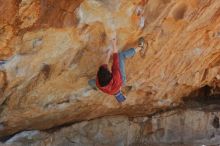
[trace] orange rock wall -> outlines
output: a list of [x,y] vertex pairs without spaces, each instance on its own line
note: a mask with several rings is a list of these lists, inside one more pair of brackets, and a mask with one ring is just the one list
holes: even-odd
[[[207,85],[215,89],[219,89],[220,71],[220,1],[216,0],[123,0],[119,1],[115,0],[82,0],[68,1],[48,0],[44,1],[32,0],[0,0],[0,57],[3,62],[0,66],[1,71],[0,78],[0,122],[1,126],[0,136],[8,135],[24,129],[45,129],[71,122],[83,121],[109,115],[126,115],[130,116],[147,115],[162,109],[175,107],[182,103],[182,99],[195,90]],[[111,35],[115,30],[117,34],[119,51],[137,46],[136,42],[141,35],[148,41],[149,47],[145,58],[141,58],[139,54],[126,61],[127,85],[132,86],[130,92],[124,91],[128,99],[120,106],[113,97],[91,89],[87,84],[88,80],[94,77],[98,67],[104,60],[106,50],[111,47],[110,43]]]

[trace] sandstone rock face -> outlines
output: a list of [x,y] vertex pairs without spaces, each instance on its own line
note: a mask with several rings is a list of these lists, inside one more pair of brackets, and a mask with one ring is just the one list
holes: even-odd
[[[184,97],[189,95],[194,91],[204,87],[210,88],[204,95],[219,97],[220,77],[220,1],[216,0],[123,0],[76,0],[72,1],[64,0],[46,0],[42,1],[34,0],[0,0],[0,55],[1,61],[0,68],[1,72],[0,77],[0,137],[12,134],[22,130],[47,129],[67,123],[87,120],[110,115],[124,115],[132,117],[148,115],[163,109],[175,107],[182,103]],[[141,58],[139,54],[126,61],[127,85],[132,87],[129,92],[125,91],[128,99],[120,106],[113,97],[92,89],[87,84],[88,80],[94,78],[98,67],[102,64],[106,56],[106,50],[111,47],[110,41],[112,32],[117,32],[119,50],[125,50],[131,47],[135,47],[137,39],[142,35],[148,41],[149,47],[145,58]]]
[[183,145],[187,146],[210,145],[216,145],[220,143],[220,139],[219,120],[219,112],[215,112],[194,110],[176,110],[156,115],[150,118],[149,117],[129,118],[124,116],[108,117],[103,118],[90,121],[83,122],[57,130],[54,129],[52,134],[50,133],[51,131],[44,132],[32,131],[21,132],[5,142],[7,144],[15,145],[15,144],[23,146],[27,145],[38,146],[44,145],[51,146],[95,146],[135,146],[139,145],[162,146],[178,146]]

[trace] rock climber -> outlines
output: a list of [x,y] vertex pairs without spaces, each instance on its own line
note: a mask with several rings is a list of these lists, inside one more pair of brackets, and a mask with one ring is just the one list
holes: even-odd
[[[144,39],[143,37],[139,38],[138,43],[138,47],[129,49],[118,53],[117,42],[116,37],[114,37],[111,42],[112,42],[113,49],[110,51],[108,51],[108,55],[107,55],[105,63],[100,66],[97,73],[96,78],[97,79],[93,79],[88,82],[90,86],[91,86],[95,89],[97,87],[102,91],[105,93],[112,95],[114,95],[119,103],[123,102],[126,98],[122,93],[121,91],[121,87],[124,86],[125,86],[126,82],[125,63],[125,59],[129,58],[133,56],[138,52],[140,52],[142,57],[144,57],[146,52],[146,48]],[[111,53],[112,51],[113,59],[113,65],[112,63],[111,72],[108,68],[107,64],[108,64]]]

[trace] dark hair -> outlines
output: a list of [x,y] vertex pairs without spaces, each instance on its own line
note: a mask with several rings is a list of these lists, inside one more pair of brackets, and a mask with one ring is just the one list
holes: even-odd
[[103,87],[107,85],[108,85],[108,84],[111,80],[112,79],[112,75],[110,71],[109,71],[107,67],[103,66],[100,66],[97,74],[99,83],[101,87]]

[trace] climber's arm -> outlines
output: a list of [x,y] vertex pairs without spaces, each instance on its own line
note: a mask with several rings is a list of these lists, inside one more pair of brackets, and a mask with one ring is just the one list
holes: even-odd
[[114,73],[117,74],[114,72],[118,72],[119,71],[120,73],[119,64],[119,56],[118,52],[117,43],[116,37],[115,36],[112,40],[113,52],[113,58],[112,71],[114,75]]
[[105,64],[108,64],[111,56],[111,54],[118,53],[117,43],[116,36],[114,36],[112,40],[111,39],[112,45],[113,48],[108,50],[107,53],[106,59],[105,60]]
[[105,60],[105,64],[108,64],[110,59],[111,53],[112,55],[112,50],[110,49],[108,50],[107,51],[107,55]]
[[116,53],[118,53],[117,42],[116,38],[113,38],[112,40],[113,50],[113,54]]

